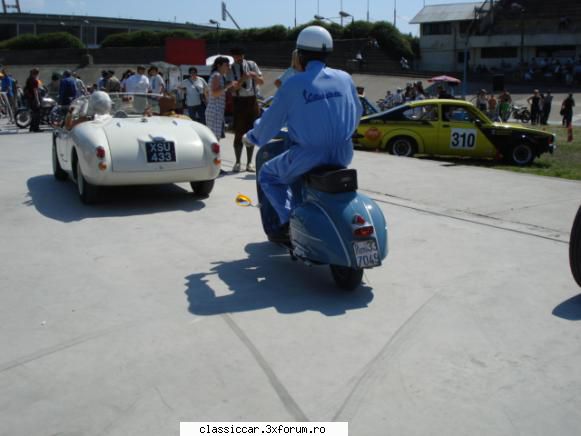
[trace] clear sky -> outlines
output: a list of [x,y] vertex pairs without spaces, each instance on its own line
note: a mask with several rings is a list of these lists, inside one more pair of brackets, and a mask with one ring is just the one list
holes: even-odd
[[[253,27],[266,27],[277,24],[293,27],[295,22],[295,3],[296,5],[296,21],[298,25],[312,20],[315,14],[331,18],[337,22],[340,8],[354,16],[356,20],[366,20],[368,5],[370,21],[384,20],[393,22],[395,4],[397,8],[397,27],[404,33],[418,34],[418,26],[407,23],[421,10],[424,5],[466,2],[461,0],[225,0],[228,10],[242,28]],[[219,20],[224,27],[235,27],[230,20],[221,22],[221,0],[20,0],[21,10],[25,12],[57,14],[67,14],[101,16],[184,22],[188,21],[199,24],[207,24],[210,19]],[[349,22],[350,18],[346,18],[345,23]],[[14,0],[7,0],[12,4]]]

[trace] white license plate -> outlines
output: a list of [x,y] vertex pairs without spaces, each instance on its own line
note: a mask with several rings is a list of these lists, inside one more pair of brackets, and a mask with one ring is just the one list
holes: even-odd
[[354,251],[358,268],[369,268],[381,265],[381,261],[378,248],[377,243],[375,239],[370,239],[368,240],[358,241],[354,241],[353,244]]

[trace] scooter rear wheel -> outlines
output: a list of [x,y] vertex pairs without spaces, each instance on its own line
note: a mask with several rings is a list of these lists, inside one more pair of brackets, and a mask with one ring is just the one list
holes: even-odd
[[342,289],[351,291],[356,289],[361,283],[363,274],[363,269],[357,268],[353,268],[337,265],[330,265],[331,272],[337,286]]
[[569,252],[570,266],[575,280],[580,287],[581,285],[581,206],[580,206],[576,215],[571,231],[570,241],[569,248]]

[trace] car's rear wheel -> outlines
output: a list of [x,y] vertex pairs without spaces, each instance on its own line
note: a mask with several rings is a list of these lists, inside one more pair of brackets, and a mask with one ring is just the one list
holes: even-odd
[[209,195],[213,189],[214,185],[214,180],[206,180],[208,181],[190,182],[190,184],[192,189],[194,193],[195,194],[201,196],[209,196]]
[[330,265],[330,269],[334,280],[337,286],[342,289],[350,291],[355,290],[361,284],[363,273],[363,269],[357,268],[353,268],[337,265]]
[[580,287],[581,285],[581,207],[579,207],[572,227],[571,232],[569,247],[569,254],[570,264],[571,270],[575,280]]
[[532,147],[528,144],[522,143],[513,147],[510,151],[509,159],[511,163],[520,166],[526,166],[531,164],[534,160],[535,156]]
[[416,146],[415,142],[412,138],[403,136],[394,138],[389,142],[388,147],[388,152],[393,155],[398,156],[407,157],[411,157],[415,154]]
[[68,178],[67,174],[62,168],[58,159],[56,146],[55,141],[53,136],[52,157],[52,161],[53,175],[56,180],[60,181],[64,181]]
[[88,182],[84,177],[82,173],[81,167],[78,158],[76,161],[76,173],[77,185],[79,196],[82,202],[83,203],[88,205],[93,204],[98,200],[98,196],[99,192],[98,187]]

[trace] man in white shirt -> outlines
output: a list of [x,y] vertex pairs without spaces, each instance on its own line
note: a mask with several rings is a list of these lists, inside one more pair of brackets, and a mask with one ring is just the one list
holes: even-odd
[[208,85],[206,81],[197,75],[198,70],[194,67],[190,67],[189,72],[190,76],[182,82],[180,88],[184,90],[186,94],[185,98],[189,116],[193,120],[205,124],[205,112],[208,93]]
[[142,93],[144,94],[149,92],[150,85],[149,80],[145,74],[145,66],[137,66],[137,73],[129,77],[125,82],[125,92],[130,93]]
[[149,80],[151,93],[156,94],[163,94],[166,88],[165,83],[163,77],[159,73],[159,69],[155,66],[151,66],[148,71]]
[[[125,92],[135,94],[148,94],[150,85],[149,81],[145,73],[145,66],[138,66],[136,74],[129,77],[125,82]],[[141,95],[133,96],[133,104],[136,111],[144,113],[148,105],[146,96]]]

